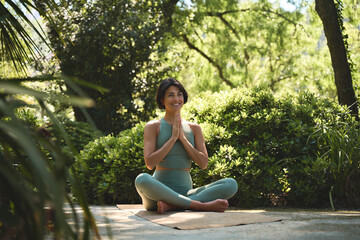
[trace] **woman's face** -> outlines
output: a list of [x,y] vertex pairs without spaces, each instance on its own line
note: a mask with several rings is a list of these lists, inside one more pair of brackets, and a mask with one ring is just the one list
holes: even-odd
[[184,98],[183,93],[179,91],[178,87],[174,86],[170,86],[165,92],[164,98],[163,101],[163,105],[164,105],[166,110],[168,110],[179,111],[182,107],[184,104]]

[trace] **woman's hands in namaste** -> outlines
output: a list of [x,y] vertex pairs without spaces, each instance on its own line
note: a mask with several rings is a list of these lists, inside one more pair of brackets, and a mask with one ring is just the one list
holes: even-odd
[[178,113],[173,124],[172,131],[172,137],[177,140],[178,139],[182,140],[183,138],[184,140],[184,133],[182,127],[181,121],[182,121],[180,114],[181,113]]

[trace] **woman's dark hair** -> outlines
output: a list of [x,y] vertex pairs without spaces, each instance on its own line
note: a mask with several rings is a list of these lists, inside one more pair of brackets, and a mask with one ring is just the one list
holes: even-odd
[[181,93],[182,91],[184,99],[184,105],[187,101],[188,97],[188,95],[185,89],[181,83],[177,80],[174,78],[165,78],[160,84],[157,90],[156,96],[156,100],[159,108],[161,109],[165,109],[165,107],[162,102],[163,99],[166,91],[170,86],[174,86],[178,88]]

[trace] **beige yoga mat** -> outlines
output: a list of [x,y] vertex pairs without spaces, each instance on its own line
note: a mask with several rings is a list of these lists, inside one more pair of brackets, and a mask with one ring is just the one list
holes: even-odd
[[140,217],[157,224],[174,228],[184,230],[211,228],[223,227],[259,223],[281,221],[281,218],[271,217],[260,213],[264,211],[250,211],[228,210],[223,213],[213,212],[199,212],[193,211],[171,212],[167,212],[163,214],[159,214],[154,211],[147,211],[143,209],[141,205],[130,206],[128,205],[117,205],[118,208],[124,210],[128,210]]

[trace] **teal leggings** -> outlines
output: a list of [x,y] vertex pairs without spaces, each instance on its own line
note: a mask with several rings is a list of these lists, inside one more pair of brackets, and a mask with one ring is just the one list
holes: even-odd
[[143,174],[138,175],[135,181],[135,185],[138,192],[142,199],[144,208],[147,210],[157,210],[157,201],[163,201],[172,205],[178,206],[186,209],[190,207],[189,206],[192,200],[203,202],[207,202],[212,201],[218,199],[228,199],[232,197],[237,191],[238,186],[236,181],[230,178],[222,179],[204,186],[194,189],[188,190],[186,194],[182,194],[178,193],[167,186],[163,183],[156,179],[152,176],[146,173],[141,173]]

